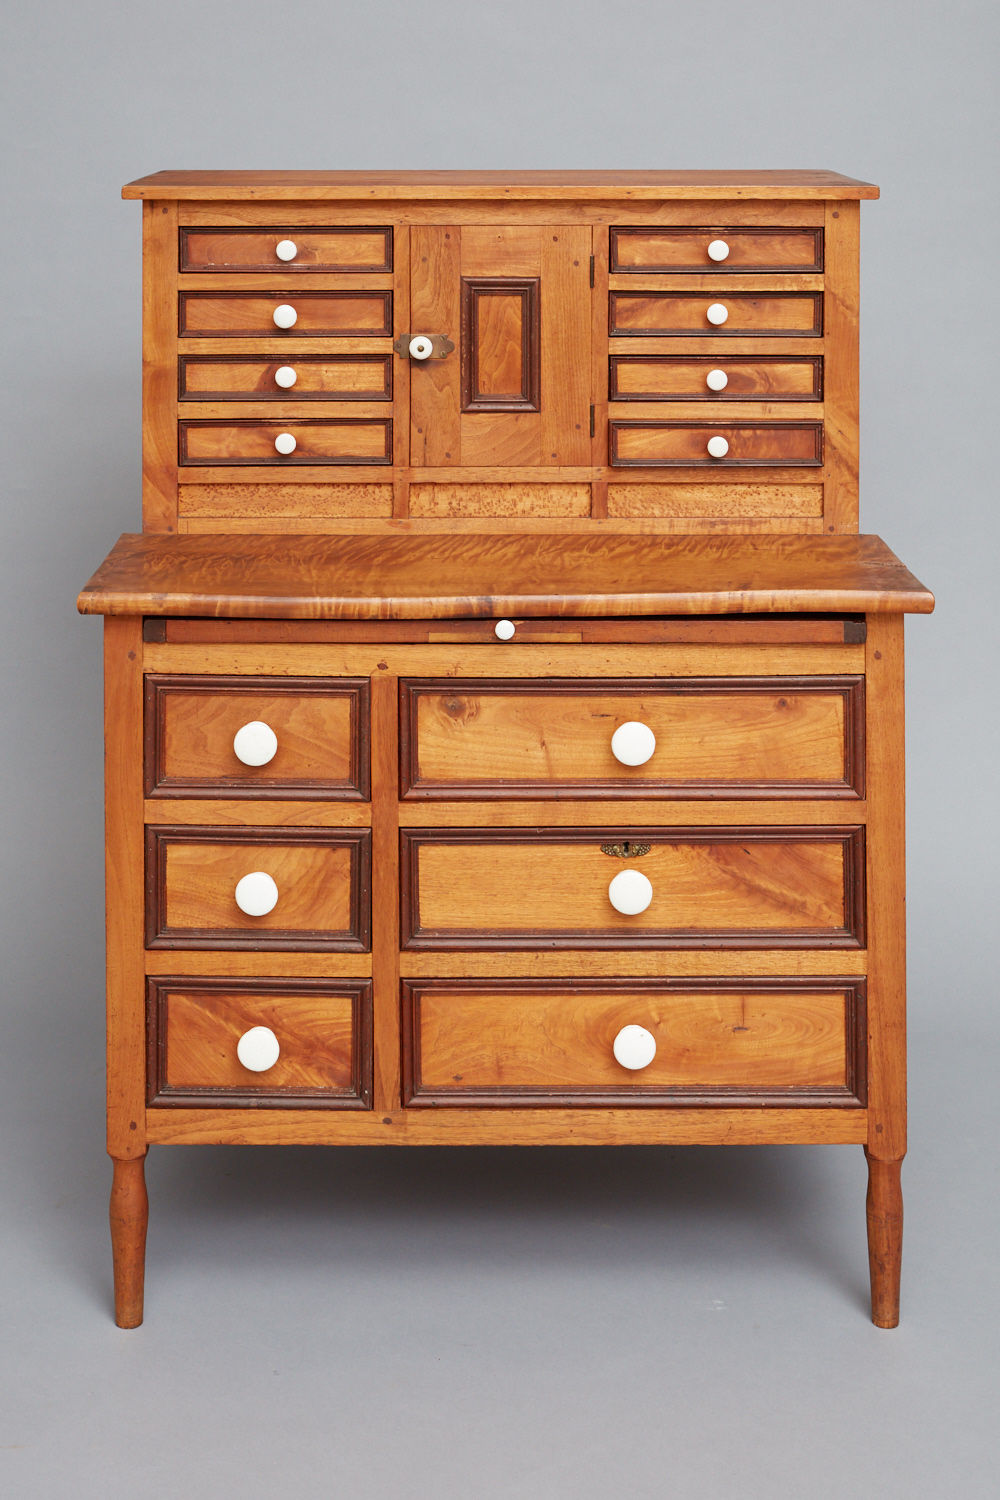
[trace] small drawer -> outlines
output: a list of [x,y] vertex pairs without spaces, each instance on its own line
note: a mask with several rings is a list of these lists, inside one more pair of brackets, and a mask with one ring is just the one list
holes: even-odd
[[815,273],[823,270],[823,230],[816,228],[720,228],[631,227],[611,229],[610,270],[614,273],[642,272],[728,272]]
[[179,439],[178,454],[180,466],[299,465],[392,465],[392,419],[298,418],[284,420],[224,419],[183,421],[178,424]]
[[714,402],[765,401],[821,401],[823,396],[823,360],[821,356],[767,356],[740,358],[697,356],[613,355],[610,360],[609,400],[623,402],[710,401]]
[[237,356],[181,356],[178,365],[178,396],[181,401],[217,402],[222,401],[390,401],[392,397],[392,376],[391,355],[298,355],[265,357]]
[[156,1107],[314,1107],[348,1109],[370,1109],[372,1080],[372,1000],[370,980],[170,977],[147,979],[147,1103]]
[[258,273],[303,271],[310,273],[387,273],[392,271],[392,230],[389,226],[321,228],[297,227],[228,229],[230,228],[180,229],[179,266],[181,272]]
[[[387,291],[362,291],[300,292],[291,288],[278,292],[180,292],[179,297],[179,335],[189,337],[311,337],[390,336],[392,329],[392,293]],[[278,310],[289,307],[294,313],[294,321]]]
[[401,794],[408,799],[578,798],[855,797],[863,795],[864,723],[863,677],[738,678],[734,679],[528,680],[400,681]]
[[866,1012],[864,979],[760,979],[428,980],[403,982],[404,1104],[410,1107],[597,1106],[752,1106],[787,1105],[863,1107],[866,1101]]
[[819,422],[761,422],[752,424],[613,421],[609,424],[610,464],[615,467],[668,467],[673,466],[742,467],[821,466],[823,461],[823,424]]
[[864,946],[864,830],[858,827],[658,828],[634,829],[410,829],[401,831],[402,942],[405,948],[447,950],[686,948],[856,948]]
[[781,337],[818,337],[823,332],[823,294],[818,292],[776,292],[730,295],[723,290],[716,292],[611,292],[609,333],[614,336],[707,336],[712,338],[758,336]]
[[147,674],[145,680],[145,793],[147,797],[368,800],[369,794],[370,681],[366,678],[293,678]]
[[368,951],[370,947],[371,871],[371,832],[353,829],[221,828],[217,826],[151,827],[146,829],[146,944],[147,948],[198,949],[244,949],[258,951]]

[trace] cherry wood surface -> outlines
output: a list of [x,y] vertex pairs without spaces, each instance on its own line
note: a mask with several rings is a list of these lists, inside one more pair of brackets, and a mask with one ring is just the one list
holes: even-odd
[[[179,423],[179,462],[182,466],[205,465],[255,465],[268,464],[285,467],[334,464],[341,465],[361,464],[388,465],[392,463],[392,423],[390,419],[374,420],[353,417],[311,418],[289,415],[268,420],[184,420]],[[296,439],[296,448],[291,455],[279,454],[275,446],[276,439],[287,432]]]
[[[612,421],[610,425],[610,461],[613,466],[649,467],[654,465],[723,467],[791,465],[821,467],[823,459],[823,429],[821,423],[810,421],[767,422],[733,424],[731,419],[721,422],[690,423],[642,420]],[[708,452],[708,443],[715,435],[727,439],[730,451],[722,458],[715,458]]]
[[[200,271],[265,272],[360,272],[383,273],[392,271],[392,227],[346,227],[318,230],[311,226],[286,226],[268,230],[246,230],[236,229],[200,230],[182,229],[180,235],[180,268],[182,272]],[[296,254],[291,261],[280,259],[276,252],[277,243],[290,238],[296,246]]]
[[113,1260],[115,1320],[118,1327],[133,1329],[143,1322],[145,1251],[148,1220],[148,1198],[144,1175],[146,1148],[145,1143],[138,1155],[125,1158],[113,1156],[113,1182],[109,1207]]
[[[686,272],[705,271],[713,273],[752,271],[768,272],[819,271],[824,267],[822,231],[786,228],[770,230],[717,226],[708,228],[612,229],[610,272]],[[708,246],[721,238],[728,245],[729,253],[724,261],[715,261],[708,254]]]
[[[390,355],[360,354],[326,356],[311,354],[277,354],[257,358],[251,355],[183,355],[178,362],[180,401],[272,401],[293,402],[325,400],[379,401],[392,399],[392,360]],[[274,378],[278,369],[290,366],[297,373],[293,388],[280,387]]]
[[801,611],[931,613],[935,600],[877,536],[686,537],[544,536],[311,537],[270,535],[182,536],[125,533],[77,599],[81,613],[303,617],[384,618],[696,614]]
[[[757,358],[698,355],[616,355],[610,357],[609,399],[619,402],[686,401],[819,401],[822,397],[822,358],[815,356],[795,356],[788,358],[770,355]],[[723,370],[729,382],[722,391],[714,391],[706,384],[706,377],[712,370]]]

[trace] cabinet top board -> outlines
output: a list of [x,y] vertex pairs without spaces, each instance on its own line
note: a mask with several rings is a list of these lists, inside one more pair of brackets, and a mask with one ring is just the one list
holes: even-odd
[[121,190],[124,199],[247,200],[427,200],[470,199],[528,201],[582,200],[757,199],[875,199],[880,195],[877,186],[826,170],[736,171],[657,170],[574,171],[163,171],[132,181]]
[[684,615],[803,612],[932,612],[935,599],[876,535],[774,536],[497,535],[493,536],[253,535],[176,535],[125,533],[78,597],[78,610],[89,614],[210,616],[236,618],[381,619]]

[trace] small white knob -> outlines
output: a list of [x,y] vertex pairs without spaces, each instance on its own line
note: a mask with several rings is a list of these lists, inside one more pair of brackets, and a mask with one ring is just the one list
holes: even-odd
[[624,1068],[635,1071],[648,1067],[652,1062],[656,1053],[656,1040],[646,1028],[634,1024],[625,1026],[616,1036],[613,1045],[615,1059]]
[[278,888],[270,875],[259,870],[244,876],[237,884],[234,893],[237,906],[246,914],[252,916],[263,916],[269,914],[278,903]]
[[624,765],[637,766],[646,763],[652,756],[656,748],[655,735],[647,726],[637,721],[630,721],[619,726],[612,735],[611,744],[612,752],[617,760]]
[[278,328],[288,329],[294,326],[297,321],[297,311],[291,305],[281,304],[273,310],[273,321]]
[[706,384],[712,391],[720,391],[726,388],[728,384],[728,375],[724,370],[718,369],[713,369],[706,374]]
[[713,261],[722,262],[728,258],[730,251],[729,245],[724,240],[716,239],[711,242],[707,248],[708,255]]
[[241,1036],[237,1045],[237,1056],[243,1067],[254,1072],[266,1072],[277,1062],[280,1052],[279,1044],[276,1036],[270,1028],[258,1026],[252,1028]]
[[295,385],[297,378],[297,372],[293,367],[287,366],[283,366],[276,370],[274,377],[275,382],[280,388],[287,389]]
[[[277,244],[275,253],[280,260],[288,262],[294,259],[297,254],[297,246],[295,242],[289,239],[284,239]],[[709,253],[712,254],[711,247]]]
[[714,325],[723,325],[727,320],[729,315],[728,308],[724,305],[720,303],[714,303],[709,306],[706,314],[708,321]]
[[715,435],[708,440],[707,447],[707,451],[712,458],[720,459],[725,457],[729,451],[729,443],[725,438],[719,435]]
[[506,619],[502,619],[497,622],[495,626],[495,633],[498,638],[503,641],[508,641],[513,638],[515,631],[515,626],[513,622]]
[[283,456],[287,456],[292,454],[296,450],[297,444],[295,437],[289,433],[285,432],[279,434],[275,439],[274,444],[276,451]]
[[427,336],[419,335],[411,338],[408,347],[409,353],[414,359],[422,361],[430,357],[433,351],[433,341]]
[[249,766],[261,766],[270,762],[276,753],[278,746],[277,737],[271,728],[263,721],[251,721],[239,729],[234,737],[233,748],[238,760]]
[[620,913],[626,915],[636,915],[646,910],[652,901],[653,889],[647,877],[637,870],[622,870],[610,883],[608,893],[612,906]]

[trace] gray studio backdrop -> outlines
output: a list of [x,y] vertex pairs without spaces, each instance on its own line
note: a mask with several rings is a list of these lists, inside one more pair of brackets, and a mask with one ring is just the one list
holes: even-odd
[[[997,1279],[985,1251],[988,1114],[997,1054],[997,521],[995,415],[997,186],[994,66],[998,11],[988,0],[631,0],[297,1],[41,0],[5,8],[3,47],[3,588],[3,833],[0,1094],[10,1405],[0,1408],[0,1476],[10,1466],[15,1496],[126,1494],[140,1473],[147,1494],[265,1494],[281,1449],[303,1495],[366,1476],[377,1494],[404,1482],[413,1496],[660,1494],[665,1471],[711,1495],[801,1494],[986,1495],[980,1482]],[[119,201],[123,181],[160,168],[468,167],[827,167],[880,183],[883,199],[862,206],[862,529],[880,533],[939,598],[937,614],[908,623],[909,904],[915,1121],[902,1330],[870,1340],[864,1319],[861,1158],[770,1153],[681,1153],[663,1209],[659,1157],[631,1153],[636,1236],[586,1264],[589,1303],[620,1310],[579,1343],[590,1317],[558,1280],[582,1242],[573,1225],[617,1214],[607,1153],[550,1156],[420,1153],[398,1165],[334,1153],[161,1153],[154,1165],[149,1321],[138,1335],[110,1327],[102,1122],[101,626],[74,613],[74,595],[120,532],[140,525],[140,207]],[[700,1191],[713,1229],[700,1251],[723,1277],[743,1272],[747,1325],[679,1321],[668,1340],[696,1373],[665,1372],[656,1321],[671,1299],[659,1271],[680,1222],[698,1222]],[[326,1346],[315,1334],[313,1291],[297,1303],[282,1268],[342,1295],[295,1237],[340,1233],[339,1203],[356,1214],[357,1244],[337,1243],[358,1278]],[[849,1290],[819,1250],[792,1319],[781,1307],[798,1271],[788,1244],[768,1239],[768,1213],[850,1244]],[[308,1342],[312,1388],[348,1405],[345,1424],[298,1389],[271,1430],[281,1372],[302,1370],[295,1330]],[[382,1233],[401,1237],[381,1302],[359,1268]],[[754,1409],[734,1430],[714,1426],[712,1394],[731,1377]],[[400,1290],[414,1257],[447,1262],[450,1288]],[[938,1305],[954,1279],[977,1292],[959,1338]],[[550,1298],[519,1300],[525,1265],[554,1278]],[[510,1239],[495,1258],[469,1228],[482,1214]],[[140,1390],[147,1415],[127,1434],[111,1415]],[[452,1328],[448,1309],[486,1262],[491,1269]],[[407,1366],[428,1392],[380,1389],[380,1379]],[[638,1276],[660,1292],[614,1303]],[[340,1185],[317,1220],[326,1172]],[[485,1209],[476,1197],[486,1179],[501,1184]],[[227,1392],[227,1420],[216,1426],[218,1391]],[[551,1203],[566,1211],[547,1240]],[[705,1307],[731,1305],[704,1286]],[[625,1400],[637,1367],[643,1396]]]

